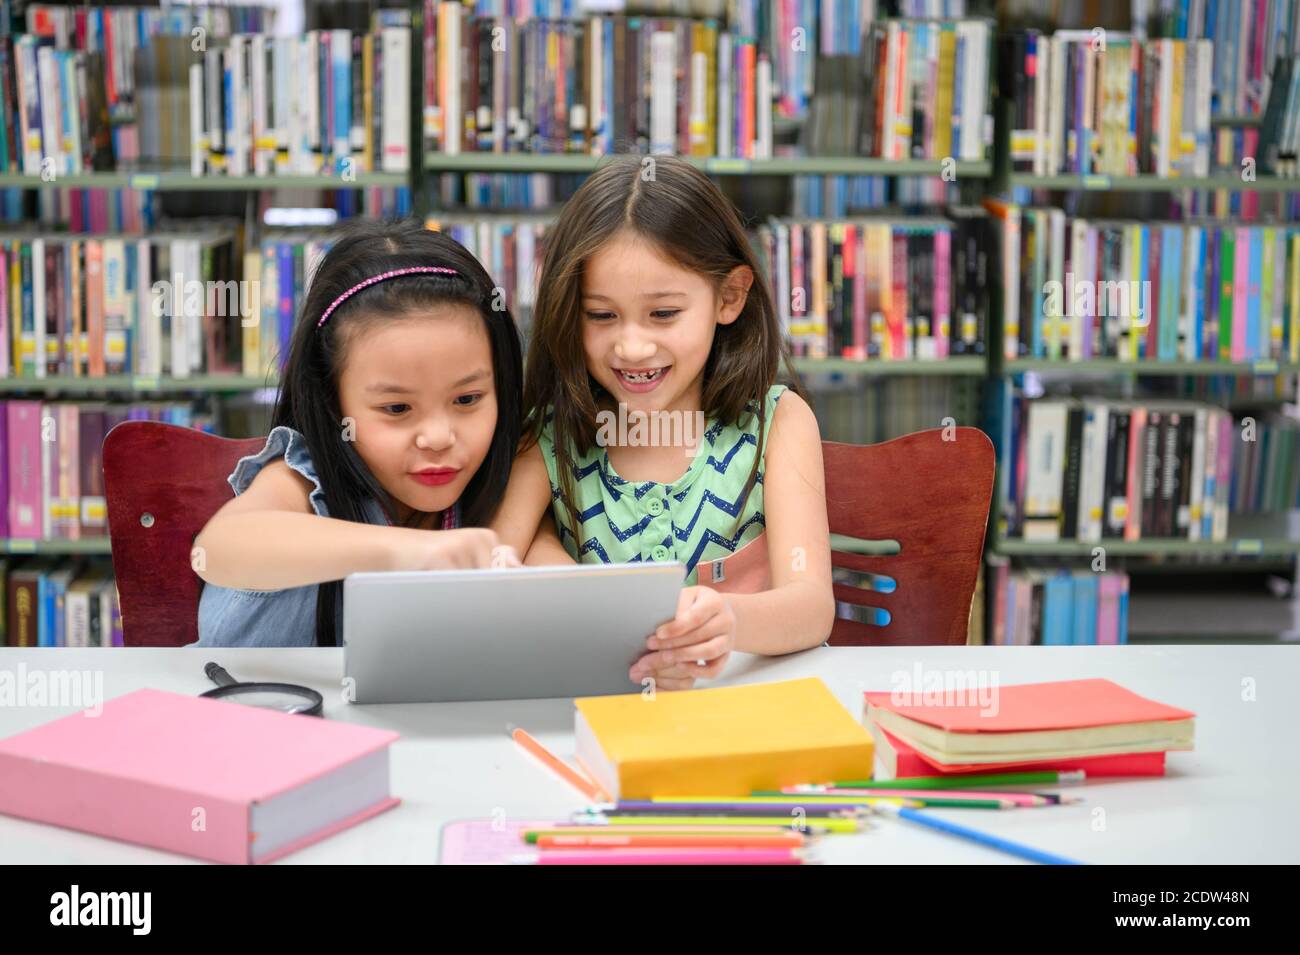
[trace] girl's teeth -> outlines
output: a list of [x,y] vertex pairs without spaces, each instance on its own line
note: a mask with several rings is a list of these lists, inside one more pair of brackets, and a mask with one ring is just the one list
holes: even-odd
[[642,373],[623,372],[622,374],[627,380],[635,382],[645,382],[656,379],[661,373],[662,369],[658,369],[652,372]]

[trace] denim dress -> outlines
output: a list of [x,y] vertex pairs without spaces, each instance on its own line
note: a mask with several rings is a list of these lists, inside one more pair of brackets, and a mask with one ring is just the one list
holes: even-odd
[[[198,641],[192,647],[292,647],[315,646],[316,584],[278,590],[243,590],[205,584],[201,594],[198,613]],[[302,433],[286,426],[278,426],[271,431],[262,451],[239,460],[228,480],[236,495],[243,493],[266,464],[279,458],[314,485],[308,497],[314,512],[321,516],[328,516],[324,493]],[[368,523],[378,525],[392,524],[380,504],[371,497],[362,507]],[[458,527],[458,507],[454,506],[444,513],[443,530]],[[340,599],[336,604],[336,644],[341,645],[342,603]]]

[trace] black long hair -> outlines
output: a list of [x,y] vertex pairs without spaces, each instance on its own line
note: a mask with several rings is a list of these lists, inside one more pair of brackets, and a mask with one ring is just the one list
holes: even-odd
[[[522,360],[518,329],[500,291],[477,259],[457,241],[410,218],[395,220],[355,220],[338,230],[313,275],[292,337],[272,423],[302,432],[322,487],[329,516],[366,524],[364,501],[374,497],[391,516],[395,503],[344,436],[338,385],[347,341],[361,323],[384,321],[385,317],[451,303],[473,306],[481,316],[490,342],[498,415],[496,430],[483,464],[468,483],[460,501],[462,526],[485,526],[503,497],[522,429]],[[336,618],[342,592],[340,580],[318,586],[315,629],[317,646],[337,645]],[[417,273],[378,282],[348,297],[318,329],[317,320],[338,296],[362,281],[388,271],[413,266],[444,266],[455,270],[456,275]],[[425,516],[417,512],[413,524]]]

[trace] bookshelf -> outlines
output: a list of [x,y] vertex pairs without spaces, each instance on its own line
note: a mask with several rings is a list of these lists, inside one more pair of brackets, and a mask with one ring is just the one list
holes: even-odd
[[1013,187],[1074,192],[1178,192],[1186,190],[1202,191],[1285,192],[1300,192],[1300,178],[1269,176],[1262,176],[1252,181],[1243,181],[1240,176],[1218,175],[1203,177],[1164,177],[1148,174],[1125,176],[1096,174],[1092,175],[1060,175],[1038,176],[1026,173],[1007,173],[1006,184]]
[[325,175],[195,176],[186,170],[154,170],[150,171],[106,171],[65,174],[47,182],[40,177],[8,172],[0,174],[0,187],[14,187],[26,189],[86,188],[122,188],[140,191],[231,192],[261,191],[274,189],[349,190],[382,187],[410,186],[410,177],[403,173],[359,173],[353,178]]
[[[931,176],[941,176],[946,169],[940,161],[883,159],[864,157],[795,157],[762,159],[684,156],[685,160],[712,175],[727,176],[773,175],[778,176],[811,175]],[[539,172],[578,173],[594,171],[606,157],[582,154],[545,154],[469,152],[454,154],[424,154],[424,168],[429,171],[502,173],[507,172]],[[990,161],[955,162],[951,168],[956,179],[987,178],[993,172]],[[652,160],[654,154],[644,154]]]
[[[142,192],[255,193],[276,190],[353,190],[403,187],[410,190],[412,216],[464,218],[485,215],[484,210],[431,211],[431,187],[441,174],[591,173],[606,157],[576,153],[462,152],[451,154],[427,150],[423,123],[424,59],[418,51],[424,12],[422,0],[410,0],[412,51],[409,164],[406,172],[358,173],[353,179],[333,175],[195,176],[186,168],[142,168],[63,175],[52,181],[14,173],[0,173],[0,187],[39,191],[71,187],[126,189]],[[1002,195],[1009,189],[1046,190],[1076,197],[1099,193],[1176,195],[1187,191],[1300,193],[1300,179],[1265,175],[1249,182],[1232,175],[1163,178],[1155,175],[1038,175],[1011,171],[1004,112],[995,101],[989,110],[996,120],[991,159],[948,165],[927,159],[888,159],[854,156],[777,156],[770,158],[685,157],[706,173],[742,185],[748,178],[818,176],[934,177],[950,172],[971,197]],[[1084,376],[1115,379],[1129,390],[1141,379],[1223,376],[1273,377],[1300,374],[1300,365],[1266,359],[1239,362],[1013,359],[1002,359],[993,328],[1001,324],[996,299],[983,337],[987,355],[953,355],[936,360],[896,359],[794,358],[798,373],[852,380],[917,378],[954,383],[954,409],[964,416],[977,413],[979,393],[1028,373],[1051,379]],[[1280,536],[1276,524],[1249,525],[1233,520],[1226,541],[1028,541],[1000,536],[998,523],[1005,497],[1000,464],[987,548],[989,556],[1030,562],[1041,559],[1086,560],[1098,545],[1136,571],[1147,560],[1156,572],[1183,560],[1254,559],[1294,570],[1300,535]],[[44,395],[69,397],[111,395],[265,398],[276,378],[212,375],[173,378],[165,376],[117,375],[106,377],[0,378],[0,396]],[[78,540],[0,539],[0,552],[15,555],[108,555],[108,538]],[[1215,126],[1259,126],[1258,116],[1226,116],[1215,119]],[[790,132],[778,118],[773,122],[778,132]]]
[[[1021,298],[1018,305],[1021,340],[1021,357],[1008,357],[1015,349],[1009,343],[1005,350],[1001,339],[1008,313],[1000,295],[994,304],[995,326],[990,335],[990,352],[993,357],[990,363],[989,387],[996,395],[1009,396],[1008,403],[1003,409],[992,412],[990,418],[990,433],[994,434],[999,448],[998,478],[995,487],[995,501],[990,518],[985,571],[987,602],[986,621],[990,635],[1001,625],[1010,631],[1011,621],[1009,616],[997,621],[997,586],[1007,587],[1008,572],[1012,578],[1010,596],[1005,596],[1002,610],[1008,615],[1011,601],[1022,598],[1024,591],[1017,596],[1015,578],[1018,571],[1022,583],[1026,575],[1040,574],[1050,576],[1062,567],[1075,571],[1075,579],[1089,570],[1107,569],[1133,575],[1135,584],[1132,596],[1136,602],[1130,607],[1138,607],[1145,611],[1159,604],[1162,613],[1183,601],[1183,607],[1193,606],[1196,599],[1207,600],[1218,599],[1207,594],[1197,594],[1195,583],[1190,584],[1186,596],[1160,604],[1158,589],[1148,586],[1147,574],[1152,581],[1163,580],[1162,586],[1177,585],[1180,579],[1186,578],[1190,581],[1217,579],[1219,575],[1229,573],[1238,580],[1245,575],[1281,574],[1294,582],[1297,576],[1297,559],[1300,554],[1300,512],[1290,511],[1272,513],[1246,510],[1241,512],[1233,511],[1227,521],[1226,532],[1221,539],[1186,539],[1182,537],[1149,536],[1145,534],[1136,540],[1119,537],[1102,536],[1098,539],[1076,539],[1072,532],[1069,539],[1039,540],[1020,536],[1010,537],[1005,533],[1008,497],[1008,481],[1018,480],[1020,475],[1008,475],[1008,463],[1013,453],[1025,454],[1024,449],[1018,452],[1008,446],[1013,426],[1005,414],[1011,400],[1027,400],[1031,405],[1035,400],[1053,401],[1091,396],[1103,402],[1120,399],[1109,406],[1113,409],[1119,407],[1122,413],[1126,406],[1142,406],[1145,402],[1158,408],[1163,402],[1172,406],[1193,401],[1206,405],[1216,405],[1235,417],[1240,417],[1240,413],[1255,414],[1254,409],[1264,409],[1267,414],[1296,399],[1296,377],[1300,372],[1300,364],[1295,363],[1292,352],[1291,360],[1287,360],[1285,348],[1280,358],[1275,350],[1271,357],[1255,357],[1242,360],[1187,360],[1182,356],[1208,353],[1198,343],[1184,352],[1184,341],[1180,337],[1177,343],[1177,359],[1172,358],[1173,352],[1165,353],[1166,343],[1161,339],[1159,349],[1162,360],[1152,357],[1157,353],[1153,338],[1147,338],[1147,332],[1140,333],[1149,349],[1148,357],[1137,360],[1123,360],[1112,357],[1090,357],[1090,350],[1094,355],[1099,345],[1085,346],[1081,358],[1076,354],[1066,354],[1067,350],[1072,351],[1077,348],[1077,343],[1068,343],[1068,349],[1063,349],[1060,358],[1024,357],[1024,335],[1026,323],[1040,320],[1041,312],[1027,311],[1026,298]],[[1025,100],[1019,99],[1014,102],[1005,87],[994,108],[997,127],[995,135],[995,169],[990,181],[992,194],[1013,203],[1028,191],[1032,191],[1031,197],[1021,204],[1021,208],[1050,206],[1066,210],[1064,242],[1066,261],[1077,265],[1077,256],[1082,248],[1087,269],[1096,269],[1095,273],[1089,273],[1090,278],[1128,278],[1125,273],[1115,276],[1103,270],[1102,261],[1109,265],[1109,260],[1103,260],[1099,251],[1094,259],[1086,246],[1071,246],[1071,222],[1076,218],[1087,220],[1086,225],[1093,226],[1104,220],[1111,222],[1137,222],[1149,227],[1152,234],[1156,232],[1155,226],[1161,223],[1177,225],[1181,222],[1203,222],[1207,228],[1219,221],[1252,227],[1269,227],[1294,222],[1289,215],[1280,211],[1284,208],[1294,210],[1294,204],[1287,194],[1300,192],[1300,179],[1267,174],[1262,168],[1253,179],[1245,179],[1233,169],[1240,155],[1224,147],[1228,144],[1218,135],[1223,129],[1239,128],[1238,137],[1231,145],[1236,148],[1243,142],[1248,143],[1246,155],[1264,155],[1261,148],[1258,153],[1251,151],[1259,144],[1259,138],[1269,125],[1258,115],[1223,115],[1215,117],[1209,123],[1210,150],[1208,157],[1200,153],[1200,145],[1207,140],[1202,137],[1200,124],[1203,114],[1196,111],[1196,152],[1184,145],[1185,154],[1181,159],[1177,152],[1163,160],[1172,167],[1170,176],[1156,175],[1140,164],[1146,159],[1144,152],[1136,161],[1141,171],[1130,170],[1130,174],[1120,175],[1110,173],[1078,174],[1041,174],[1052,170],[1054,162],[1059,161],[1076,167],[1088,168],[1089,159],[1081,161],[1075,151],[1079,140],[1071,123],[1080,122],[1094,131],[1090,135],[1098,137],[1107,135],[1107,123],[1114,119],[1114,113],[1108,119],[1098,106],[1098,125],[1090,126],[1093,120],[1081,100],[1066,104],[1056,103],[1050,96],[1062,87],[1055,86],[1061,73],[1053,74],[1050,69],[1044,74],[1041,57],[1039,63],[1040,79],[1036,87],[1033,79],[1015,88],[1015,96],[1024,96],[1027,86],[1033,87],[1032,97],[1045,96],[1046,110],[1040,105],[1024,109]],[[1158,638],[1166,642],[1184,639],[1197,639],[1203,635],[1221,632],[1222,623],[1203,622],[1197,611],[1180,615],[1179,621],[1194,621],[1185,632],[1178,632],[1172,627],[1159,628]],[[1142,104],[1133,115],[1133,124],[1129,128],[1129,135],[1138,143],[1149,143],[1152,153],[1151,163],[1155,164],[1160,161],[1157,151],[1166,147],[1168,141],[1154,135],[1150,126],[1144,127],[1141,117],[1146,108]],[[1267,208],[1278,214],[1273,218],[1265,214],[1255,215],[1255,205],[1247,205],[1246,196],[1270,194],[1280,196],[1275,209],[1271,203]],[[1216,214],[1210,212],[1210,205],[1201,194],[1221,193],[1240,196],[1240,211],[1227,212],[1227,204],[1215,203]],[[1101,319],[1091,317],[1107,313],[1083,313],[1089,316],[1088,321],[1097,321],[1094,332],[1085,332],[1086,335],[1095,333],[1101,350],[1114,354],[1113,346],[1107,349],[1108,332],[1104,331]],[[1210,314],[1208,308],[1210,295],[1200,290],[1206,288],[1207,277],[1198,285],[1188,284],[1187,289],[1196,288],[1198,297],[1206,306],[1205,312],[1199,314],[1207,321],[1219,319],[1218,313]],[[1149,639],[1154,632],[1150,626],[1153,613],[1141,612],[1135,615],[1142,620],[1134,632],[1141,639]],[[1182,303],[1182,283],[1173,293],[1176,312],[1180,319],[1196,308]],[[1278,382],[1277,392],[1266,398],[1259,393],[1264,389],[1255,389],[1253,397],[1249,394],[1251,385]],[[1105,50],[1095,62],[1099,85],[1105,82]],[[1002,38],[1005,44],[999,47],[999,56],[1008,51],[1022,52],[1022,48],[1008,41],[1008,32],[1003,32]],[[1037,279],[1058,277],[1037,272],[1022,279],[1028,288],[1035,287]],[[1108,482],[1098,499],[1104,509],[1113,506]],[[1152,214],[1160,200],[1166,201],[1174,214],[1162,216]],[[1219,275],[1218,266],[1208,265],[1203,257],[1198,261],[1204,274]],[[1252,278],[1252,293],[1262,297],[1263,307],[1259,310],[1267,315],[1271,310],[1266,297],[1254,287]],[[1270,339],[1261,332],[1259,349],[1268,356]],[[1106,155],[1107,146],[1102,144],[1099,153],[1094,153],[1091,160],[1092,168],[1096,169],[1099,157]],[[1103,444],[1103,453],[1108,468],[1115,454],[1112,448]],[[1027,509],[1025,498],[1020,497],[1017,519],[1023,521]],[[1019,137],[1017,144],[1017,168],[1013,169],[1013,129]],[[1063,123],[1054,116],[1054,112],[1069,110],[1073,119],[1065,119]],[[1237,466],[1242,458],[1234,457],[1231,473],[1234,481],[1239,477]],[[1044,40],[1053,31],[1045,29],[1038,39],[1038,50],[1042,52]],[[1157,300],[1161,322],[1167,321],[1164,301]],[[1067,493],[1062,511],[1069,509],[1071,505],[1068,495],[1070,480],[1067,475],[1065,482]],[[1077,59],[1064,61],[1070,64],[1066,69],[1082,65],[1083,59]],[[1052,136],[1063,135],[1063,128],[1068,134],[1068,139],[1056,140],[1054,152]],[[1235,442],[1239,434],[1235,423],[1228,432]],[[1105,512],[1101,519],[1104,524],[1112,523],[1114,518]],[[1191,477],[1196,474],[1194,466],[1184,463],[1191,458],[1181,458],[1184,468],[1192,467]],[[1185,469],[1178,480],[1188,484],[1189,473]],[[1059,48],[1052,46],[1048,60],[1058,56]],[[1028,428],[1027,414],[1015,427]],[[1272,599],[1261,596],[1243,600],[1243,606],[1249,605],[1251,599]],[[1162,68],[1168,63],[1178,64],[1179,60],[1172,58],[1161,63]],[[1041,342],[1036,336],[1032,352],[1041,347]],[[1027,138],[1028,132],[1036,131],[1035,135],[1046,139]],[[1209,354],[1214,354],[1218,346],[1207,345]],[[1281,264],[1273,266],[1279,275],[1284,271]],[[1238,359],[1237,344],[1234,340],[1233,357]],[[1258,206],[1260,214],[1264,212],[1265,207],[1261,199]],[[1234,456],[1241,449],[1233,445],[1230,452]],[[1230,495],[1233,507],[1237,506],[1238,498]],[[1079,522],[1082,526],[1084,508],[1080,508]],[[1036,253],[1042,260],[1045,254],[1040,247]],[[1288,330],[1287,339],[1291,340],[1296,332]],[[1031,164],[1036,172],[1025,171],[1025,167]],[[1034,241],[1041,242],[1043,233],[1039,232]],[[1228,271],[1223,273],[1229,281],[1234,277]],[[1140,489],[1147,481],[1139,475]],[[1179,393],[1180,386],[1183,392],[1195,391],[1196,395]],[[1022,495],[1027,491],[1022,485],[1017,492]],[[1094,60],[1088,59],[1088,69],[1092,69]],[[1193,169],[1202,173],[1208,169],[1209,174],[1193,174]],[[1153,265],[1151,278],[1156,278],[1157,274]],[[1191,96],[1192,86],[1187,86],[1187,95]],[[1238,391],[1248,392],[1246,397],[1239,396]],[[1129,492],[1131,496],[1133,486],[1130,477]],[[1114,201],[1107,200],[1108,194],[1116,197]],[[1110,481],[1113,477],[1107,472],[1106,481]],[[1138,149],[1145,150],[1148,145],[1142,144]],[[1144,265],[1142,279],[1147,278]],[[1093,535],[1080,533],[1079,536],[1092,537]],[[1195,328],[1199,334],[1201,327],[1198,323]],[[1035,228],[1042,229],[1042,224],[1036,223]],[[1246,287],[1235,282],[1233,287]],[[1234,320],[1240,321],[1239,315],[1234,314]],[[1244,353],[1252,354],[1253,346]],[[1046,577],[1030,577],[1041,581]],[[1033,600],[1039,600],[1036,590]],[[1231,586],[1242,587],[1246,584],[1235,584]],[[1188,128],[1185,124],[1182,128],[1185,133]],[[1292,306],[1288,303],[1288,316]],[[1184,452],[1180,444],[1179,455]],[[1220,92],[1216,85],[1215,96]],[[1261,466],[1253,463],[1247,467]],[[1128,528],[1132,529],[1131,517]],[[1100,440],[1106,441],[1104,433]],[[1071,441],[1080,440],[1070,436]],[[1188,332],[1194,342],[1196,338]],[[1149,461],[1148,457],[1138,461]],[[1099,555],[1103,561],[1097,563]],[[1125,353],[1121,346],[1120,355]],[[1248,497],[1241,500],[1253,501]],[[1190,113],[1183,113],[1185,119]],[[1119,523],[1125,523],[1122,516]],[[1216,534],[1222,532],[1216,527]],[[1136,84],[1132,89],[1139,90]],[[1124,259],[1125,267],[1129,260]],[[1173,452],[1165,451],[1166,456]]]

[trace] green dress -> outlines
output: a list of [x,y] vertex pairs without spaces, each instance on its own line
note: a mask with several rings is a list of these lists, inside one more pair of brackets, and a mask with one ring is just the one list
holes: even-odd
[[[751,401],[737,423],[725,423],[711,418],[706,421],[703,440],[687,471],[670,485],[653,481],[629,482],[613,471],[606,448],[596,444],[584,455],[574,457],[572,484],[581,525],[576,539],[568,528],[569,516],[561,501],[554,447],[552,415],[548,413],[538,440],[551,484],[552,506],[563,547],[579,563],[683,562],[687,570],[686,585],[695,585],[697,564],[724,559],[765,532],[763,486],[764,464],[760,462],[754,486],[746,500],[744,492],[759,447],[757,404]],[[786,386],[776,384],[766,392],[763,443],[764,452],[778,400]]]

